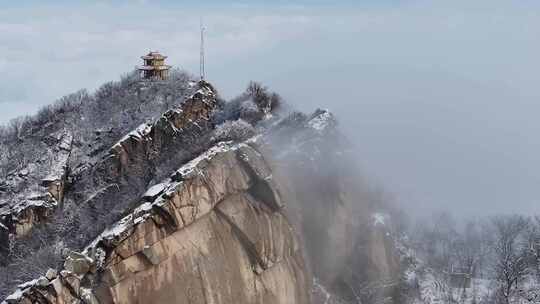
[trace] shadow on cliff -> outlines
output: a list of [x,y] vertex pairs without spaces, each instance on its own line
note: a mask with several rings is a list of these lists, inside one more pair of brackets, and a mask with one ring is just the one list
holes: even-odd
[[317,110],[310,116],[294,112],[270,128],[265,137],[266,157],[273,166],[273,173],[279,183],[284,199],[288,205],[288,215],[301,237],[314,279],[313,292],[314,303],[333,301],[337,303],[378,303],[382,300],[400,303],[400,284],[401,274],[399,258],[395,245],[395,239],[402,224],[403,217],[400,212],[393,204],[390,195],[364,177],[355,159],[356,152],[353,145],[340,133],[336,118],[327,110]]

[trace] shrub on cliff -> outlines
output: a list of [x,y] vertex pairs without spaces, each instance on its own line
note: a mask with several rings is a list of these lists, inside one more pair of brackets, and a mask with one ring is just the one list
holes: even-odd
[[281,97],[276,93],[271,91],[265,86],[257,82],[251,81],[245,91],[240,95],[234,98],[224,105],[221,115],[221,121],[228,120],[234,120],[241,119],[254,125],[258,122],[262,120],[265,116],[269,115],[282,107],[283,101]]
[[233,121],[227,121],[217,126],[211,139],[216,142],[223,141],[241,141],[246,139],[255,135],[256,132],[253,126],[241,119]]

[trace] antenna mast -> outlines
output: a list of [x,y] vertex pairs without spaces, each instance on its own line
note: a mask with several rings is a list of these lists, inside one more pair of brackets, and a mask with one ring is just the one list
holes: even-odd
[[201,17],[200,24],[200,76],[201,80],[204,80],[206,75],[205,74],[205,59],[204,40],[204,34],[205,28],[202,21],[202,19]]

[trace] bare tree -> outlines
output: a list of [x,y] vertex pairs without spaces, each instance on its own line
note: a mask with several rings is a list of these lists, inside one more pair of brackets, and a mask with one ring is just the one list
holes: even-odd
[[452,260],[455,255],[454,250],[454,246],[459,238],[459,235],[456,228],[456,221],[451,214],[444,212],[443,212],[432,215],[429,221],[419,223],[416,234],[418,238],[417,245],[420,249],[428,266],[441,272],[447,272],[451,270]]
[[277,93],[273,93],[269,91],[267,87],[262,85],[262,84],[257,82],[251,81],[248,86],[246,90],[247,95],[251,97],[259,109],[265,114],[270,112],[276,109],[280,106],[282,101],[281,97]]
[[494,273],[498,286],[496,297],[496,302],[507,304],[511,303],[513,299],[519,296],[519,288],[528,273],[528,256],[529,252],[526,243],[525,234],[530,224],[529,218],[521,216],[515,215],[513,216],[503,216],[495,217],[491,220],[494,229],[495,237],[493,245],[494,257]]
[[485,265],[484,261],[489,255],[491,251],[489,232],[482,224],[483,222],[476,220],[468,220],[465,224],[463,232],[459,236],[458,240],[454,242],[452,248],[454,265],[458,266],[461,269],[465,270],[474,277],[483,277],[482,273]]

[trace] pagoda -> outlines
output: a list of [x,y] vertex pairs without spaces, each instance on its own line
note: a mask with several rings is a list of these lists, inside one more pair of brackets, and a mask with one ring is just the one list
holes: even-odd
[[161,54],[157,51],[152,51],[145,55],[140,57],[144,62],[143,66],[137,67],[140,72],[141,78],[149,80],[165,80],[168,76],[169,70],[171,66],[165,65],[164,61],[168,57]]

